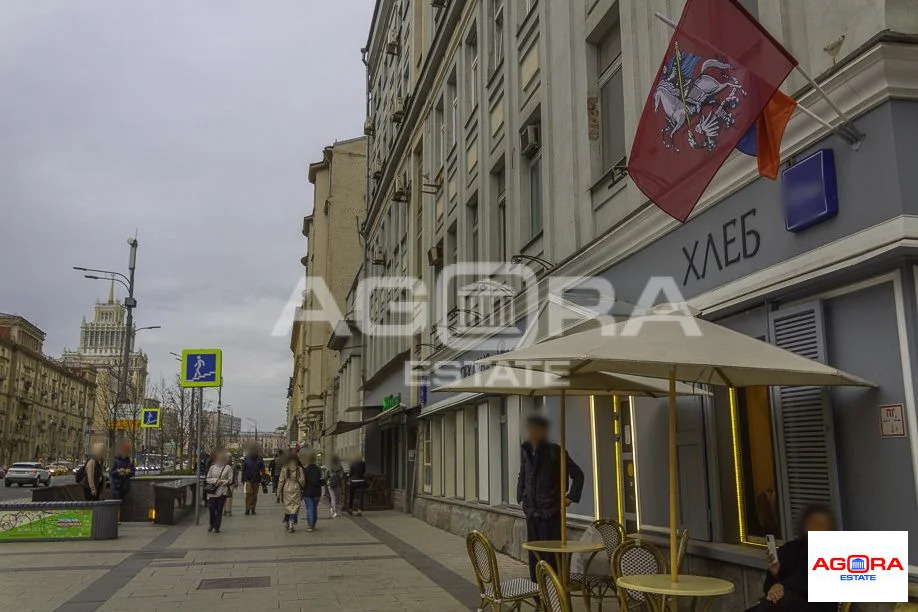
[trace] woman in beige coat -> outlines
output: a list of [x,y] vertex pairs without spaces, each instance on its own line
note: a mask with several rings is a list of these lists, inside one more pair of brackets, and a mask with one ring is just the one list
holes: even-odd
[[284,463],[280,473],[278,485],[278,496],[285,509],[284,524],[288,532],[294,532],[298,519],[298,514],[302,499],[302,494],[305,483],[305,472],[293,454],[283,459]]

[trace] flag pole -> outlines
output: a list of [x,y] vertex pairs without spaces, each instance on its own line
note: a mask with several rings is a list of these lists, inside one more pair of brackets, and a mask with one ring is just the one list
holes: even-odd
[[[836,126],[821,118],[809,109],[798,103],[797,108],[833,132],[837,134],[851,146],[854,150],[858,150],[865,137],[866,136],[853,125],[852,121],[830,97],[827,93],[804,68],[798,62],[794,67],[814,89],[818,94],[822,96],[837,115],[842,118],[842,123]],[[658,12],[653,13],[658,19],[675,30],[678,26],[674,21]]]

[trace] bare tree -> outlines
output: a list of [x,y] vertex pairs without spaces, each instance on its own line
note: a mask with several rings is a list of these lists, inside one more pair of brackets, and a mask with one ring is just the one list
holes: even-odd
[[179,376],[176,375],[175,379],[169,384],[163,378],[157,386],[162,412],[162,435],[166,443],[171,444],[175,454],[177,464],[181,464],[187,456],[194,455],[189,449],[193,442],[193,435],[195,423],[190,390],[182,387],[179,383]]

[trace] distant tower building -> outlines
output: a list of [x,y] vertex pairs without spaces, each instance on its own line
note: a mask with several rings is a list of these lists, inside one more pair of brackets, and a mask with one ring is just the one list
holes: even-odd
[[109,427],[134,430],[129,423],[139,410],[144,398],[148,374],[148,357],[142,352],[134,349],[134,337],[131,342],[128,385],[125,390],[126,402],[115,410],[114,403],[119,393],[122,358],[127,330],[125,306],[116,300],[115,285],[112,281],[107,301],[95,303],[93,320],[88,322],[84,316],[81,326],[79,344],[75,350],[65,349],[62,356],[63,363],[72,367],[90,367],[97,370],[97,398],[92,427],[91,441],[108,442]]

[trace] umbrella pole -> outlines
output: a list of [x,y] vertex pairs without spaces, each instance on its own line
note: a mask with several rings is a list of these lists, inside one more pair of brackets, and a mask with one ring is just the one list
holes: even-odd
[[674,366],[670,368],[669,385],[669,486],[670,502],[669,507],[670,517],[670,569],[672,582],[678,582],[677,552],[677,531],[678,517],[677,513],[678,481],[676,430],[676,382],[675,378],[676,370]]
[[566,393],[562,391],[560,397],[560,459],[561,463],[560,467],[561,489],[561,529],[560,531],[562,543],[566,543],[566,518],[567,498],[566,494],[567,490],[567,469],[566,460],[567,456],[566,445]]

